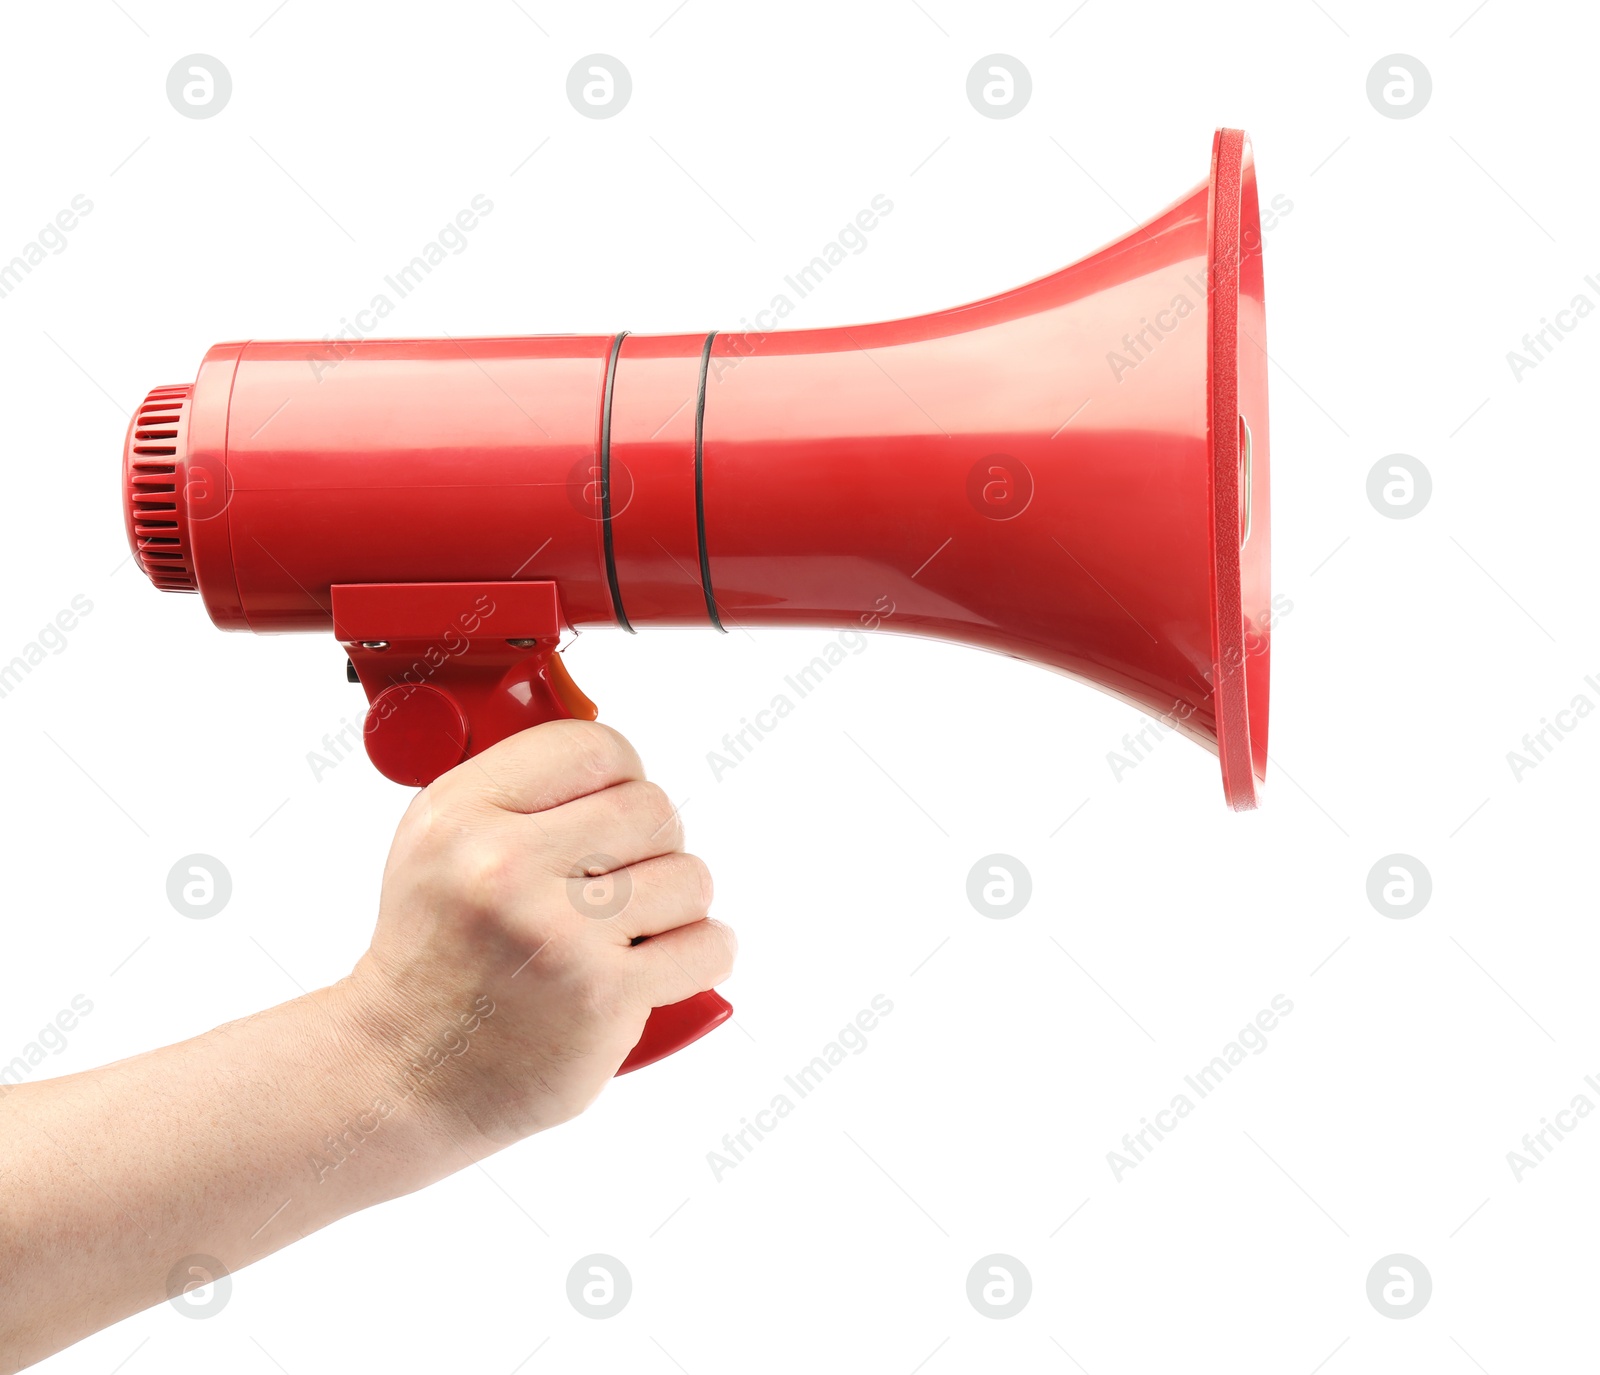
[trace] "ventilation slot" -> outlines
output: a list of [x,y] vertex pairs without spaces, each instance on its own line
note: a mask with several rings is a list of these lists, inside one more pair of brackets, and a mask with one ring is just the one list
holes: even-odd
[[191,400],[190,387],[157,387],[139,408],[130,431],[125,461],[126,495],[130,533],[139,564],[154,584],[163,590],[192,591],[197,590],[188,548],[178,516],[179,458],[186,449],[186,422]]

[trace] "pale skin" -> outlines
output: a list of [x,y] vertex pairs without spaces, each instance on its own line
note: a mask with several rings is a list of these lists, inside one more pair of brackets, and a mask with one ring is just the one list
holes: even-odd
[[[0,1372],[17,1371],[107,1325],[212,1277],[179,1264],[195,1256],[215,1258],[231,1273],[350,1213],[421,1188],[530,1135],[573,1118],[594,1100],[639,1038],[649,1011],[717,985],[732,970],[733,934],[707,917],[712,891],[705,864],[684,851],[680,819],[624,738],[600,724],[563,721],[523,731],[419,792],[400,824],[385,869],[375,936],[353,972],[338,983],[184,1042],[91,1071],[0,1090]],[[607,868],[616,887],[586,888],[581,875]],[[628,889],[621,912],[592,903]]]

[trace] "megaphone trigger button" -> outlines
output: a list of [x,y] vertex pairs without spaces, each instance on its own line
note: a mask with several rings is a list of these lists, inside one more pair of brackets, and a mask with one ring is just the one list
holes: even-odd
[[573,719],[593,721],[598,718],[598,708],[576,684],[568,672],[559,652],[551,651],[546,670],[546,680],[556,698]]

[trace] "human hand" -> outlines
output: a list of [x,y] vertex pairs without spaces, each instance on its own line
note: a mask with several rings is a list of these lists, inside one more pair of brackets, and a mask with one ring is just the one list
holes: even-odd
[[379,1066],[379,1081],[416,1100],[453,1145],[483,1153],[574,1116],[590,1104],[638,1040],[650,1010],[713,987],[729,974],[736,947],[731,931],[706,917],[713,890],[705,863],[683,851],[682,822],[662,789],[646,781],[638,755],[619,733],[595,723],[567,720],[526,730],[461,765],[419,793],[402,819],[386,865],[378,924],[371,948],[339,991]]

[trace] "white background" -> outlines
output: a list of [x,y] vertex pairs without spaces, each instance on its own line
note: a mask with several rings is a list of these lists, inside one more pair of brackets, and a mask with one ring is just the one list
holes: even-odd
[[[1263,194],[1293,203],[1267,241],[1276,586],[1293,604],[1275,629],[1271,784],[1258,814],[1226,811],[1214,758],[1174,736],[1119,782],[1106,761],[1138,715],[1089,689],[998,656],[879,636],[719,783],[705,755],[829,638],[826,631],[587,633],[567,663],[676,799],[742,941],[734,1028],[611,1088],[588,1115],[417,1195],[352,1218],[238,1274],[227,1309],[199,1323],[160,1305],[45,1363],[49,1371],[618,1370],[1128,1371],[1179,1368],[1382,1371],[1569,1368],[1591,1350],[1600,1123],[1590,1118],[1518,1182],[1505,1155],[1600,1073],[1592,856],[1600,720],[1590,717],[1519,783],[1505,756],[1600,671],[1594,620],[1594,317],[1517,382],[1505,356],[1600,273],[1592,151],[1600,25],[1585,7],[1453,3],[725,3],[221,4],[87,3],[6,7],[4,259],[80,193],[94,210],[0,306],[7,440],[0,659],[10,659],[80,593],[94,610],[0,705],[5,771],[0,1061],[81,993],[95,1008],[38,1074],[70,1072],[170,1042],[341,976],[370,934],[382,858],[406,797],[356,757],[315,781],[305,756],[363,704],[328,640],[221,635],[194,598],[157,595],[125,557],[117,467],[128,410],[156,383],[187,381],[214,340],[329,334],[479,192],[495,210],[385,325],[397,335],[734,329],[879,193],[896,208],[790,322],[815,326],[918,313],[1020,284],[1115,238],[1204,178],[1215,124],[1252,132]],[[719,1183],[705,1157],[878,993],[895,1007],[852,1059]],[[1119,1183],[1106,1156],[1279,993],[1295,1010],[1239,1070]],[[233,901],[209,922],[178,916],[164,894],[173,861],[198,850],[229,866]],[[627,63],[634,95],[615,119],[580,119],[564,94],[568,68],[595,51]],[[564,1293],[572,1262],[601,1251],[628,1265],[633,1302],[606,1322],[579,1316]],[[1011,921],[984,920],[966,901],[967,870],[992,851],[1031,870],[1033,901]],[[181,119],[164,94],[168,68],[196,51],[224,61],[235,89],[215,119]],[[998,51],[1027,64],[1034,95],[1014,119],[982,119],[964,94],[972,63]],[[1034,1298],[1014,1319],[981,1317],[964,1293],[972,1263],[1000,1251],[1027,1265]],[[1395,451],[1421,459],[1435,487],[1419,517],[1387,520],[1367,501],[1367,471]],[[1434,94],[1414,119],[1381,118],[1365,95],[1368,69],[1397,51],[1428,66]],[[1394,1251],[1422,1260],[1435,1288],[1423,1313],[1392,1321],[1367,1301],[1367,1271]],[[1408,921],[1380,916],[1365,896],[1370,867],[1397,851],[1426,864],[1434,896]]]

